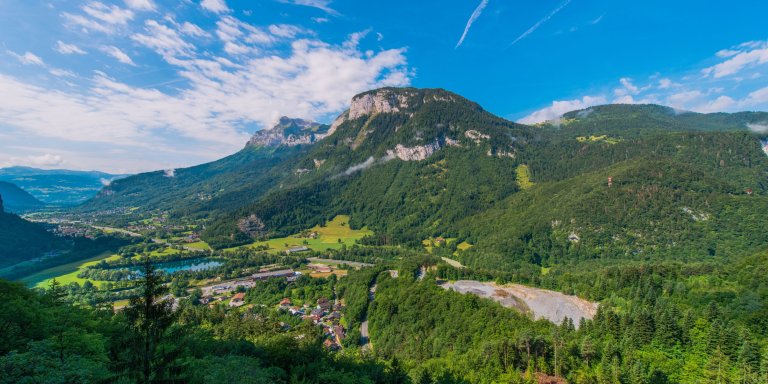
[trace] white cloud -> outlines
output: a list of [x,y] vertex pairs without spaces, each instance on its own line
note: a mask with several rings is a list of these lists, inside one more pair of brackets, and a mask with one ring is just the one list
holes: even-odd
[[105,46],[100,48],[104,53],[114,58],[120,62],[127,65],[136,66],[134,62],[127,54],[117,47],[113,46]]
[[636,94],[638,93],[640,89],[636,86],[633,84],[631,79],[626,77],[620,79],[620,82],[630,94]]
[[56,68],[54,68],[49,71],[52,75],[59,77],[75,77],[77,76],[74,72],[67,70]]
[[305,6],[316,8],[324,11],[330,14],[335,15],[339,14],[335,9],[330,8],[331,0],[279,0],[280,2],[292,4],[296,5]]
[[230,12],[229,8],[224,0],[202,0],[200,4],[202,8],[208,11],[219,14],[224,13]]
[[126,5],[130,8],[137,10],[144,11],[152,11],[156,9],[156,5],[154,4],[153,0],[125,0]]
[[482,0],[480,4],[476,8],[471,15],[467,22],[464,30],[460,38],[455,47],[456,48],[462,45],[473,23],[477,20],[488,3],[488,0]]
[[729,59],[713,66],[704,69],[702,72],[705,76],[712,76],[715,78],[720,78],[736,74],[747,68],[768,63],[768,41],[753,41],[744,43],[733,49],[719,51],[716,56]]
[[32,65],[43,66],[45,65],[42,59],[38,56],[30,52],[26,52],[23,54],[18,54],[12,51],[5,51],[10,55],[16,59],[21,63],[25,65]]
[[126,9],[113,5],[106,5],[97,1],[92,1],[81,7],[83,14],[62,13],[62,17],[71,25],[80,27],[87,32],[93,30],[109,34],[116,33],[119,28],[127,26],[128,22],[133,19],[134,14],[130,9]]
[[[153,41],[143,41],[153,46],[187,83],[186,87],[169,94],[156,89],[138,88],[99,74],[93,77],[88,88],[75,88],[69,91],[55,90],[34,85],[0,74],[0,124],[18,130],[19,134],[71,142],[93,142],[137,148],[137,153],[152,147],[156,153],[172,153],[182,141],[194,154],[205,153],[208,159],[214,159],[240,148],[250,134],[243,127],[265,126],[281,115],[299,116],[310,119],[329,119],[348,107],[351,96],[365,90],[385,86],[403,86],[409,84],[410,75],[403,49],[384,50],[367,55],[356,47],[357,40],[339,45],[331,45],[318,40],[301,39],[292,42],[285,54],[238,58],[237,62],[191,49],[185,52],[174,45],[163,45]],[[187,164],[165,164],[164,169]]]
[[313,17],[312,20],[316,23],[320,24],[329,22],[330,21],[328,18],[318,17]]
[[74,44],[68,44],[63,42],[59,40],[56,45],[55,50],[62,54],[86,54],[86,52]]
[[658,85],[659,89],[667,89],[673,86],[674,84],[671,79],[665,78],[663,78],[659,80]]
[[189,56],[195,48],[192,44],[188,43],[182,39],[176,31],[167,26],[160,24],[154,20],[147,20],[145,23],[145,34],[136,33],[131,36],[132,40],[151,49],[165,57],[182,56]]
[[751,131],[756,132],[754,133],[764,134],[768,133],[768,122],[761,122],[759,123],[748,123],[747,126]]
[[607,103],[607,99],[603,96],[585,96],[579,99],[560,101],[553,101],[551,106],[538,110],[519,120],[520,123],[527,124],[533,124],[560,118],[564,113],[576,110],[588,108],[593,106]]
[[181,25],[180,30],[181,32],[187,35],[197,37],[206,37],[211,36],[198,26],[189,22],[185,22]]
[[48,153],[41,155],[37,156],[15,157],[10,157],[8,164],[14,165],[18,165],[47,168],[60,166],[64,163],[64,159],[59,155],[55,155]]

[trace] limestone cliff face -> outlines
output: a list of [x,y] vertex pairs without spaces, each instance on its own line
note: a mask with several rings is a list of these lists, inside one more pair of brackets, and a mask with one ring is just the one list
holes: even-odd
[[387,151],[387,157],[397,158],[404,161],[422,161],[441,149],[444,145],[437,138],[433,142],[419,146],[407,147],[400,144],[396,145],[395,148]]
[[322,139],[331,133],[328,126],[306,120],[282,117],[279,121],[273,128],[259,131],[254,134],[247,144],[249,146],[265,146],[269,147],[290,146],[312,144]]
[[390,89],[381,89],[376,91],[359,95],[352,99],[348,115],[348,119],[356,119],[360,117],[367,116],[378,113],[388,113],[399,112],[409,107],[409,100],[413,95],[406,91],[401,90],[396,92]]

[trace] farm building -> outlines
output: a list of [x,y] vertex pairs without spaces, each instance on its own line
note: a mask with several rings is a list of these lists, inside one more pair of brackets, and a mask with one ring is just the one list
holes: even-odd
[[242,292],[234,295],[230,301],[229,306],[234,307],[239,307],[245,304],[244,299],[245,295],[246,294]]
[[291,269],[287,269],[283,270],[279,270],[266,272],[257,273],[250,276],[255,280],[266,280],[272,278],[292,277],[294,275],[294,271]]

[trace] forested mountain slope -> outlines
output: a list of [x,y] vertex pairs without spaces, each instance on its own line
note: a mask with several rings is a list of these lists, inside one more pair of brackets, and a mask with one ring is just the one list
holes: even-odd
[[[371,243],[419,245],[422,240],[434,236],[455,237],[480,243],[472,252],[546,265],[545,256],[530,255],[524,244],[543,236],[547,253],[554,250],[616,257],[687,252],[697,255],[758,247],[762,235],[752,229],[765,224],[759,212],[768,189],[768,169],[759,136],[749,131],[749,126],[768,119],[767,113],[697,114],[654,105],[608,105],[568,113],[557,122],[528,127],[496,117],[467,99],[441,89],[385,88],[354,96],[349,108],[330,127],[287,118],[273,130],[257,133],[244,150],[222,160],[192,168],[138,175],[115,183],[82,208],[86,210],[139,207],[166,210],[178,216],[206,217],[208,221],[202,237],[214,247],[229,247],[261,238],[293,233],[320,223],[337,214],[351,214],[353,227],[368,226],[378,234]],[[729,222],[747,237],[746,241],[719,228]]]
[[64,241],[45,230],[42,226],[25,220],[14,214],[5,212],[3,200],[3,196],[0,194],[0,268],[5,267],[23,261],[41,256],[45,252],[52,251],[64,246]]
[[11,212],[21,212],[38,209],[43,207],[46,205],[30,194],[16,185],[8,182],[0,181],[0,195],[2,195],[4,199],[5,209]]

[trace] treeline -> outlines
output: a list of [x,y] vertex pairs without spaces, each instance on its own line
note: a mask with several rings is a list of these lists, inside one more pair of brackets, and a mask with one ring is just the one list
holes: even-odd
[[17,284],[0,280],[0,321],[5,332],[0,332],[0,383],[40,382],[55,383],[229,383],[404,383],[409,381],[398,365],[347,354],[331,354],[322,347],[322,335],[317,327],[302,323],[288,330],[281,326],[277,315],[269,311],[224,312],[222,308],[195,307],[183,301],[177,311],[171,311],[171,301],[158,301],[167,291],[148,264],[143,273],[139,297],[132,299],[128,307],[117,313],[104,306],[93,308],[69,305],[61,288],[55,283],[43,294],[28,290]]

